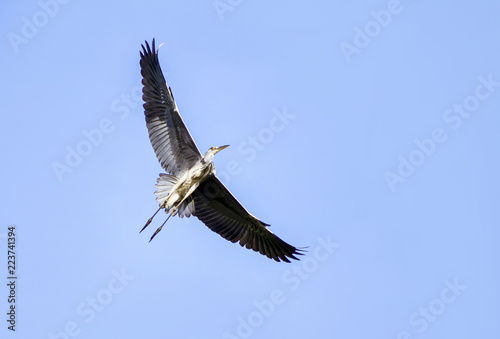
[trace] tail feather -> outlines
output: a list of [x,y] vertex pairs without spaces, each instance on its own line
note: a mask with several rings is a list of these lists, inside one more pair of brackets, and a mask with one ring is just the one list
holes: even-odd
[[176,212],[180,218],[186,217],[190,217],[194,212],[195,208],[194,203],[194,199],[193,201],[192,197],[189,197],[181,204]]
[[154,186],[158,189],[155,193],[157,202],[162,206],[166,200],[169,196],[174,185],[177,183],[178,179],[176,176],[168,174],[162,173],[161,173],[159,178],[157,180],[157,184]]

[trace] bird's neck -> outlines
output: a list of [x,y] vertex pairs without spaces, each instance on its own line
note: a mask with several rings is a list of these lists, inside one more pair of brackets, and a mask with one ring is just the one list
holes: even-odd
[[209,166],[207,165],[209,164],[213,161],[214,155],[209,153],[208,154],[204,154],[206,155],[201,159],[201,163],[205,166]]

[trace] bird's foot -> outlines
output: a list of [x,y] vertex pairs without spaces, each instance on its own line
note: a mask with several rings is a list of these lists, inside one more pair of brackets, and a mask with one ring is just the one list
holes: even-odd
[[150,242],[151,242],[156,235],[160,232],[163,227],[163,225],[157,229],[150,239],[149,243]]
[[141,229],[140,233],[142,233],[142,232],[151,222],[153,218],[152,216],[147,222],[143,228]]

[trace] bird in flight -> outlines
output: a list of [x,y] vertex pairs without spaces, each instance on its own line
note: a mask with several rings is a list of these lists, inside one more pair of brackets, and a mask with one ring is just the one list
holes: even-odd
[[140,63],[142,79],[145,116],[150,140],[159,162],[167,173],[162,173],[157,180],[155,196],[160,207],[147,222],[140,232],[148,226],[156,214],[163,208],[169,216],[151,237],[150,241],[156,236],[171,216],[188,217],[194,215],[213,231],[233,243],[239,241],[240,245],[258,252],[276,261],[290,262],[289,258],[299,260],[295,255],[302,255],[302,250],[288,244],[275,235],[268,229],[269,225],[261,221],[247,211],[216,176],[213,161],[214,155],[229,146],[212,147],[202,156],[180,115],[171,90],[167,85],[158,60],[158,51],[155,47],[155,40],[153,39],[151,48],[146,40],[140,53]]

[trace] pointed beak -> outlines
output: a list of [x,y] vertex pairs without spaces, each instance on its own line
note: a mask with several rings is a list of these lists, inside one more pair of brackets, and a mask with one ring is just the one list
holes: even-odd
[[217,153],[226,148],[230,146],[229,145],[226,145],[218,147],[217,152]]

